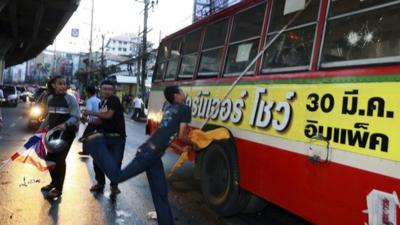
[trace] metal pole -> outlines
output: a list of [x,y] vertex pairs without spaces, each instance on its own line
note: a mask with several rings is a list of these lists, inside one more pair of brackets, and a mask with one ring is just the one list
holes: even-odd
[[90,82],[91,77],[92,61],[92,49],[93,33],[93,29],[94,11],[94,0],[92,0],[91,11],[91,15],[90,32],[89,48],[88,65],[89,68],[88,73],[88,78],[87,78]]
[[104,52],[104,43],[105,35],[103,34],[100,36],[102,37],[102,41],[101,56],[101,71],[103,79],[105,79],[105,66],[104,57],[105,59]]
[[143,39],[141,55],[142,55],[142,70],[141,83],[141,87],[142,97],[144,96],[145,92],[145,83],[147,71],[146,67],[147,59],[147,26],[148,12],[149,0],[145,0],[144,2],[145,6],[144,11],[144,22]]
[[[231,85],[230,87],[223,96],[221,102],[227,98],[240,80],[250,69],[256,62],[264,53],[273,43],[295,20],[298,16],[302,14],[303,11],[300,11],[295,14],[283,28],[271,39],[266,45],[254,58],[241,73]],[[210,121],[211,117],[208,117],[205,122],[204,122],[200,128],[201,129]],[[211,115],[218,109],[222,106],[220,104],[216,106],[218,107],[213,108],[213,109],[210,114]],[[306,9],[311,2],[311,0],[308,0],[308,3],[307,1],[305,7]]]
[[140,25],[139,27],[138,38],[136,43],[137,45],[137,55],[136,60],[137,58],[137,63],[136,82],[136,91],[135,95],[137,96],[139,94],[140,84],[140,78],[141,70],[140,72],[141,60],[141,48],[139,40],[139,35],[141,31]]

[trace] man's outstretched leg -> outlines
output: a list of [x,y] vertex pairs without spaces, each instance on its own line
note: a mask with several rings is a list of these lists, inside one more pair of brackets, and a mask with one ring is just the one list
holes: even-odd
[[107,147],[106,142],[104,137],[97,137],[92,139],[85,142],[84,144],[87,149],[89,153],[92,157],[94,162],[106,175],[112,183],[118,183],[122,182],[139,174],[143,172],[153,165],[156,160],[160,158],[160,156],[156,155],[153,151],[143,146],[139,147],[134,159],[121,171],[121,170],[117,162],[115,162],[111,153]]
[[110,181],[114,183],[118,183],[117,179],[120,173],[120,168],[117,163],[114,159],[113,156],[107,147],[105,137],[101,136],[92,139],[84,142],[84,146],[92,157],[94,162],[107,176],[110,180]]
[[118,179],[117,177],[118,182],[122,182],[135,176],[145,171],[149,168],[152,167],[155,162],[161,158],[151,150],[144,145],[142,145],[138,150],[136,154],[134,159],[118,174]]

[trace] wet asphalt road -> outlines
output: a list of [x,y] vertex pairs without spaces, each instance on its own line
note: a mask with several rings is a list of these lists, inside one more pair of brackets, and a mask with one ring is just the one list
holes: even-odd
[[[0,172],[0,224],[36,224],[40,225],[55,224],[89,224],[115,224],[156,225],[155,221],[147,218],[146,214],[154,209],[145,173],[119,185],[122,193],[113,198],[110,194],[108,185],[103,193],[93,194],[88,190],[94,181],[94,177],[91,158],[81,157],[77,154],[81,149],[81,144],[75,140],[67,158],[67,170],[62,198],[56,201],[46,201],[39,189],[50,182],[50,177],[47,172],[40,172],[30,166],[19,163],[12,163],[3,168]],[[193,169],[191,163],[186,162],[183,168],[179,169],[175,175],[169,179],[169,196],[175,220],[177,225],[290,225],[302,225],[307,223],[274,206],[270,205],[260,213],[253,215],[240,215],[229,218],[222,218],[207,207],[201,194],[199,182],[193,178]],[[27,129],[26,111],[27,105],[21,104],[16,108],[2,108],[5,126],[0,133],[0,162],[8,159],[16,149],[20,147],[34,131]],[[137,147],[147,138],[144,132],[144,123],[139,123],[127,120],[126,124],[128,136],[123,165],[129,162],[134,156]],[[178,157],[172,153],[168,153],[162,158],[167,172]]]

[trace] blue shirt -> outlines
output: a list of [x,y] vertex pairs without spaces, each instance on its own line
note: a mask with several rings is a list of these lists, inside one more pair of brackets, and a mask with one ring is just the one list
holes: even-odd
[[[100,100],[97,96],[91,96],[86,102],[86,108],[88,111],[99,112],[99,105],[101,101]],[[98,117],[91,115],[89,115],[89,121],[92,121],[96,119]]]
[[190,107],[184,104],[169,104],[164,107],[164,111],[162,119],[160,123],[160,127],[154,132],[146,142],[150,146],[154,146],[155,149],[163,153],[168,146],[173,140],[177,134],[179,130],[181,123],[191,123],[191,111]]

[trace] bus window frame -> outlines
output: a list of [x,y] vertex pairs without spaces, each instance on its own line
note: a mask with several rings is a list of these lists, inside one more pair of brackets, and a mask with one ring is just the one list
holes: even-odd
[[[169,81],[176,80],[178,75],[180,71],[180,64],[182,60],[182,48],[184,40],[184,36],[182,35],[180,36],[178,36],[171,40],[170,41],[170,47],[167,55],[165,72],[164,73],[164,79],[162,80]],[[173,42],[180,39],[180,41],[178,49],[179,53],[176,70],[176,74],[172,77],[167,78],[167,75],[168,69],[172,54],[171,54]]]
[[[275,1],[271,1],[271,5],[268,19],[267,24],[268,27],[265,33],[265,39],[263,43],[263,49],[268,43],[268,36],[277,33],[282,32],[281,35],[286,32],[293,30],[304,28],[312,26],[315,26],[314,31],[314,36],[313,41],[310,58],[308,65],[294,66],[290,67],[270,68],[264,68],[263,64],[266,51],[268,51],[267,48],[260,58],[260,63],[259,74],[264,76],[265,75],[271,75],[275,73],[288,72],[293,72],[312,71],[313,65],[313,59],[316,53],[316,51],[322,49],[317,49],[318,31],[321,15],[324,3],[324,1],[322,0],[319,4],[317,16],[315,21],[309,22],[291,27],[287,28],[281,32],[281,29],[276,31],[270,32],[269,34],[269,30],[271,26],[273,5]],[[324,33],[325,27],[322,32]],[[329,1],[331,0],[326,0]]]
[[[169,56],[168,55],[169,51],[168,50],[166,58],[167,59],[160,61],[165,63],[165,69],[164,67],[163,72],[160,76],[160,77],[157,75],[158,71],[158,67],[159,63],[158,58],[159,60],[159,54],[162,49],[160,49],[160,47],[169,46],[171,45],[171,40],[166,40],[160,43],[157,55],[156,62],[155,73],[153,73],[157,76],[153,76],[153,82],[158,81],[163,81],[166,74],[167,65]],[[155,78],[157,77],[158,79]]]
[[[200,56],[199,50],[202,47],[204,38],[204,28],[200,27],[201,28],[197,28],[182,36],[183,37],[182,41],[181,50],[181,57],[176,78],[176,80],[182,80],[197,79],[197,73],[199,64]],[[197,47],[197,50],[189,53],[183,54],[183,50],[185,46],[188,35],[200,31],[200,38],[199,43]],[[185,74],[181,74],[182,70],[182,65],[184,57],[191,55],[196,55],[196,62],[194,66],[194,69],[191,75]]]
[[[203,30],[203,39],[201,43],[201,47],[199,55],[198,70],[197,74],[195,79],[202,79],[215,78],[219,77],[219,76],[221,72],[221,67],[225,61],[226,47],[226,41],[227,39],[230,35],[230,30],[231,20],[230,16],[228,16],[217,20],[212,23],[208,24]],[[204,44],[207,33],[207,28],[211,26],[224,21],[225,20],[226,22],[226,31],[224,40],[224,44],[220,45],[205,49],[203,49]],[[202,59],[203,53],[215,50],[221,48],[223,52],[222,57],[218,67],[218,71],[214,72],[200,72],[201,61]]]
[[[242,72],[228,73],[226,71],[228,58],[229,56],[229,51],[231,47],[231,46],[250,41],[254,40],[259,39],[258,44],[257,50],[257,54],[258,54],[260,50],[260,46],[262,45],[263,29],[265,25],[266,21],[267,12],[269,8],[268,6],[268,2],[270,1],[262,1],[258,3],[246,8],[239,11],[229,16],[231,17],[231,18],[229,22],[228,33],[226,39],[227,37],[227,43],[225,47],[223,64],[222,68],[220,72],[220,76],[221,78],[228,77],[235,77],[239,76]],[[230,42],[230,40],[232,35],[233,27],[235,22],[236,16],[246,11],[250,10],[264,4],[264,12],[262,20],[262,22],[258,36],[255,36],[244,39],[238,41]],[[257,63],[254,64],[254,69],[250,70],[246,73],[244,74],[247,76],[251,75],[256,76]],[[249,64],[251,61],[253,60],[249,60]]]
[[[286,32],[307,27],[314,26],[315,24],[315,30],[312,51],[311,49],[310,61],[308,65],[296,66],[289,67],[271,68],[263,68],[263,61],[265,56],[265,52],[262,54],[261,59],[260,73],[261,75],[265,75],[275,73],[284,72],[307,71],[311,71],[312,65],[312,61],[316,46],[317,35],[318,29],[318,22],[311,22],[309,23],[300,25],[287,29],[280,34],[281,35]],[[266,35],[266,39],[264,43],[264,47],[268,44],[267,41],[268,36],[277,33],[279,33],[279,31],[274,31],[276,32],[268,33]]]
[[321,41],[321,46],[319,50],[318,64],[319,68],[324,69],[336,68],[345,67],[353,67],[369,65],[378,65],[394,63],[400,63],[400,56],[393,56],[376,58],[366,59],[346,60],[342,61],[330,62],[322,62],[322,60],[325,44],[326,44],[325,39],[327,31],[327,27],[329,22],[346,17],[351,16],[359,15],[363,13],[367,13],[372,11],[391,6],[400,4],[400,0],[390,2],[377,5],[370,7],[357,10],[334,16],[329,18],[330,11],[331,13],[331,8],[332,0],[329,0],[326,12],[325,19],[324,29],[323,35]]

